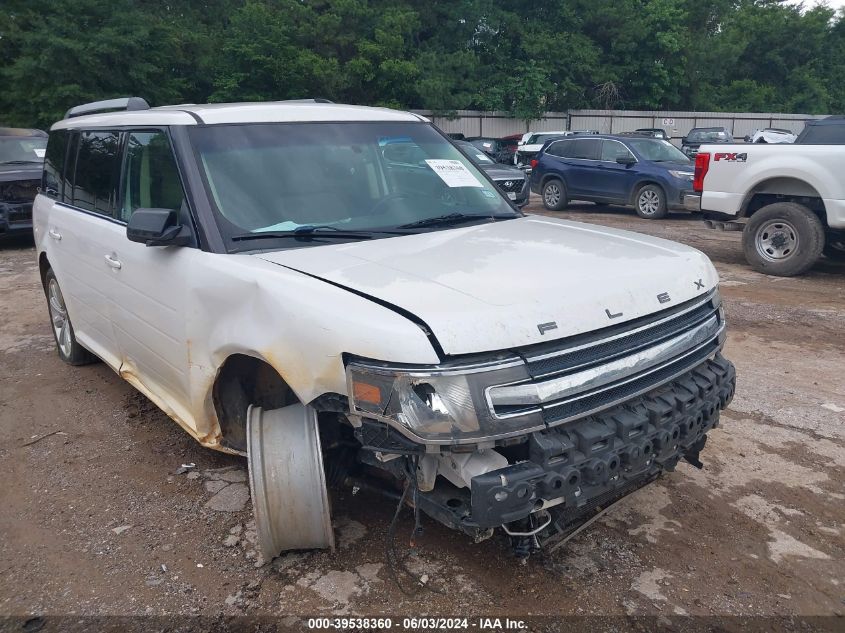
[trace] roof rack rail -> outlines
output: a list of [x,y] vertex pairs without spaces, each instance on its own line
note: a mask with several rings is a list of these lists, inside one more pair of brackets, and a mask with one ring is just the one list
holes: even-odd
[[334,102],[324,98],[305,98],[303,99],[296,99],[282,100],[281,103],[311,103],[330,104],[334,104]]
[[76,106],[69,109],[66,113],[64,119],[90,114],[113,111],[127,111],[146,110],[150,108],[146,100],[140,97],[125,97],[88,103]]

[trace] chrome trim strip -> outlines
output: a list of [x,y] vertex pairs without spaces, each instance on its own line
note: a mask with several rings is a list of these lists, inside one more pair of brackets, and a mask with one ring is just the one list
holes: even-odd
[[[537,356],[527,356],[526,361],[530,363],[561,356],[607,343],[625,337],[645,331],[674,320],[701,307],[716,298],[720,298],[717,289],[714,288],[704,296],[703,300],[680,311],[674,313],[651,323],[635,328],[622,331],[617,334],[580,345]],[[719,303],[721,306],[721,299]]]
[[[699,351],[716,340],[723,342],[725,330],[725,322],[719,323],[715,316],[699,329],[692,331],[693,336],[687,339],[687,343],[692,345],[679,354],[677,346],[670,348],[676,356],[671,356],[664,349],[658,360],[638,362],[640,353],[620,360],[625,364],[616,367],[616,371],[610,377],[605,373],[614,363],[607,364],[593,369],[546,381],[544,391],[531,392],[530,388],[538,386],[534,383],[488,387],[484,392],[491,414],[497,419],[504,419],[521,416],[540,411],[545,405],[554,406],[578,400],[620,386],[658,371],[664,366],[681,360]],[[508,414],[497,414],[494,408],[496,404],[503,405],[521,405],[532,406],[531,409]],[[493,390],[499,390],[499,397],[494,401]],[[579,377],[586,382],[572,384]],[[540,399],[540,395],[554,394],[544,399]],[[654,388],[653,384],[641,392]],[[598,408],[604,408],[611,405],[607,403]],[[689,369],[685,367],[678,375]],[[680,337],[666,343],[675,342]],[[634,396],[628,395],[624,400]],[[651,348],[647,353],[656,348]],[[707,328],[706,332],[701,330]]]

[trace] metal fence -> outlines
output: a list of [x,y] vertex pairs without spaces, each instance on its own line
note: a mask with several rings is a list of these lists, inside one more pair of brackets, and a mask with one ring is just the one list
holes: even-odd
[[549,112],[541,119],[528,122],[513,118],[504,112],[488,112],[464,110],[456,111],[453,117],[439,116],[430,111],[417,110],[417,112],[432,119],[435,124],[446,132],[460,132],[467,136],[487,136],[496,138],[533,131],[595,130],[607,134],[633,131],[639,128],[663,128],[676,143],[694,127],[726,127],[738,141],[758,128],[779,128],[789,130],[797,134],[803,129],[805,121],[822,118],[827,115],[788,114],[780,113],[728,113],[706,112],[597,110],[571,110],[567,112]]

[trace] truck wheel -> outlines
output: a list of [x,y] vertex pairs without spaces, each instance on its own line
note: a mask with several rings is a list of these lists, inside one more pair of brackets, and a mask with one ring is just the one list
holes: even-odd
[[542,196],[544,207],[549,210],[556,211],[564,209],[568,204],[565,186],[562,181],[555,179],[551,179],[544,184],[542,190]]
[[823,249],[823,253],[827,258],[838,261],[845,261],[845,237],[840,237],[828,236],[828,238]]
[[638,215],[643,218],[648,219],[660,219],[666,217],[667,211],[666,197],[661,187],[654,185],[644,185],[637,193],[635,197],[635,207]]
[[76,366],[97,362],[97,357],[80,345],[76,339],[59,284],[51,267],[45,274],[45,286],[52,329],[59,357],[66,363]]
[[778,276],[790,276],[799,275],[810,269],[821,256],[825,241],[824,228],[819,218],[811,211],[802,205],[791,202],[780,202],[765,206],[752,215],[743,233],[743,248],[747,260],[754,269],[763,273]]

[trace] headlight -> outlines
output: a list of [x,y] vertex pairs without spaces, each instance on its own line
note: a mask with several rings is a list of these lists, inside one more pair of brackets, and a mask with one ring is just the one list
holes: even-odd
[[694,175],[692,172],[688,172],[675,170],[669,170],[669,174],[678,179],[693,181]]
[[500,419],[493,416],[484,394],[486,388],[492,385],[507,384],[527,379],[528,375],[522,362],[518,360],[463,367],[445,368],[394,368],[374,362],[355,360],[347,365],[347,380],[351,412],[362,416],[387,422],[409,437],[426,443],[445,444],[473,443],[486,440],[500,439],[545,428],[542,416],[537,412]]

